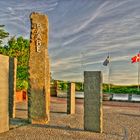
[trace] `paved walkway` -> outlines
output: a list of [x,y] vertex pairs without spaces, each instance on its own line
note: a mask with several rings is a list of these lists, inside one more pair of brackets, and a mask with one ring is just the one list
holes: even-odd
[[[103,133],[101,134],[92,132],[84,131],[83,126],[83,100],[80,99],[76,100],[76,114],[72,115],[67,115],[66,112],[66,99],[64,98],[57,98],[53,97],[52,99],[51,97],[51,121],[46,125],[33,125],[29,124],[26,122],[27,114],[27,104],[24,102],[21,103],[17,103],[16,117],[21,118],[25,118],[23,119],[17,119],[11,120],[12,123],[10,131],[0,134],[0,140],[140,140],[140,103],[117,102],[104,102],[103,105],[103,113],[104,111],[103,120]],[[14,127],[17,125],[19,127]]]

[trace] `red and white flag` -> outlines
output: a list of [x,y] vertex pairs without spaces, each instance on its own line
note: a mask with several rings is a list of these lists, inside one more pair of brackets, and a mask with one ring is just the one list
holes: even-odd
[[131,58],[131,62],[133,63],[140,62],[140,52],[139,54]]

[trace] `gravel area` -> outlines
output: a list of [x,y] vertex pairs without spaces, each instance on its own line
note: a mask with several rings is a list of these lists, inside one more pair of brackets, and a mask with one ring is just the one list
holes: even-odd
[[66,112],[66,108],[65,99],[57,98],[52,98],[51,103],[51,121],[46,125],[32,125],[27,123],[27,107],[25,102],[21,103],[17,103],[17,105],[16,116],[20,119],[13,119],[11,120],[10,131],[3,133],[0,134],[0,140],[140,140],[140,103],[130,103],[132,104],[125,102],[121,103],[117,102],[104,102],[103,111],[104,112],[103,119],[103,134],[85,131],[84,132],[83,125],[83,107],[82,100],[77,100],[76,103],[76,114],[72,115],[67,115]]

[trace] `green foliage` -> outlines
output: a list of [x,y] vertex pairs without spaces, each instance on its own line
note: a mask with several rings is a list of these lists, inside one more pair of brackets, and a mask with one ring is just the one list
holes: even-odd
[[[58,84],[58,88],[63,91],[67,91],[68,87],[68,81],[59,81]],[[77,82],[76,81],[75,86],[76,91],[83,91],[83,83],[79,82]],[[54,84],[54,83],[53,82],[53,84]]]
[[68,87],[67,82],[65,82],[61,81],[62,82],[59,82],[58,86],[60,87],[58,88],[64,91],[68,91],[67,90]]
[[16,83],[17,81],[17,85],[15,86],[17,86],[17,90],[27,89],[28,87],[28,81],[17,79]]
[[9,34],[8,32],[7,32],[3,29],[4,25],[0,25],[0,46],[2,44],[2,40],[10,35]]
[[16,57],[17,59],[17,90],[27,89],[28,87],[28,67],[29,51],[29,42],[28,40],[23,38],[24,37],[18,37],[17,39],[14,37],[13,37],[8,41],[8,45],[3,47],[0,47],[0,54],[8,55],[8,56],[12,57]]
[[[128,86],[123,86],[115,85],[111,85],[110,89],[110,93],[117,93],[130,94],[140,94],[140,92],[138,92],[137,87],[136,85]],[[104,93],[108,93],[108,85],[107,84],[103,84],[103,91]]]
[[[68,89],[68,81],[61,81],[59,80],[58,84],[58,88],[63,91],[67,91]],[[77,82],[76,81],[75,86],[76,91],[83,91],[83,83],[79,82]],[[54,84],[54,81],[52,81],[52,84]]]
[[76,82],[75,85],[75,90],[78,91],[83,91],[83,83],[81,82]]
[[[113,85],[111,83],[110,88],[110,94],[115,93],[119,93],[117,94],[121,93],[126,94],[124,93],[129,94],[140,94],[140,92],[137,91],[137,85],[127,86]],[[67,91],[67,87],[68,89],[67,84],[69,82],[65,81],[59,81],[58,85],[60,90],[65,91]],[[83,84],[82,82],[77,82],[76,81],[75,86],[76,91],[83,91],[83,87],[84,89]],[[109,94],[108,89],[108,84],[103,84],[103,93],[105,93]]]

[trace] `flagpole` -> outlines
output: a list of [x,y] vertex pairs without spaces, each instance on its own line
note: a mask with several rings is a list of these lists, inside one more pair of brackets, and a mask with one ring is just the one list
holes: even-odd
[[110,54],[108,53],[109,58],[108,71],[108,84],[109,94],[110,92],[110,67],[111,69],[110,65],[111,67],[110,60]]
[[107,72],[108,84],[107,82],[108,86],[108,91],[110,94],[110,81],[111,73],[111,69],[110,56],[109,52],[108,51],[108,56],[107,57],[103,63],[104,66],[107,66],[108,70],[107,68],[108,72],[107,70],[108,74]]
[[140,78],[139,80],[140,72],[140,52],[139,50],[138,57],[139,57],[138,60],[138,93],[140,90],[139,84],[140,82]]
[[109,65],[109,75],[108,80],[109,92],[110,94],[110,63]]

